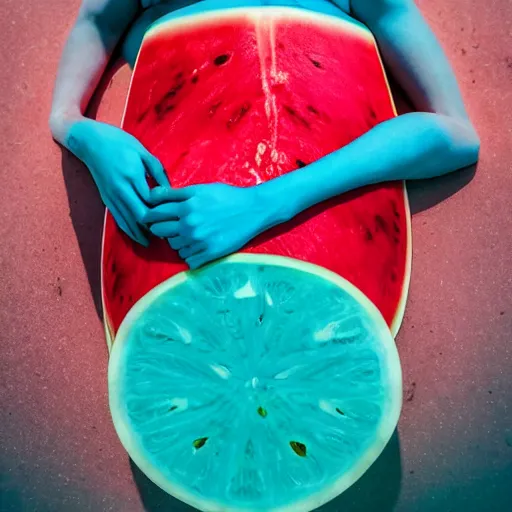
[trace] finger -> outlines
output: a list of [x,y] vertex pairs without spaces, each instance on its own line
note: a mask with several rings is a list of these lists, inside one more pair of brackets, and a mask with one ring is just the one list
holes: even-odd
[[141,172],[132,179],[132,181],[134,188],[138,195],[145,203],[149,203],[150,191],[145,175]]
[[154,235],[159,237],[166,238],[176,237],[179,233],[179,222],[175,221],[163,221],[165,222],[160,222],[152,224],[149,229]]
[[109,208],[120,229],[125,232],[128,236],[136,242],[146,247],[149,245],[149,242],[136,222],[132,219],[127,210],[121,202],[118,202],[114,207],[113,203]]
[[131,218],[142,231],[144,233],[147,227],[144,221],[144,218],[148,211],[147,205],[140,199],[138,195],[131,193],[130,195],[126,195],[122,196],[118,199],[118,203],[122,204],[128,212],[130,220]]
[[190,269],[193,270],[198,268],[211,261],[215,258],[207,253],[208,252],[203,252],[190,257],[185,260]]
[[191,197],[192,197],[193,193],[192,187],[177,188],[163,187],[155,187],[150,191],[150,195],[149,202],[152,204],[158,204],[171,201],[178,202],[185,201]]
[[163,166],[159,160],[147,150],[143,150],[141,157],[149,174],[151,175],[160,186],[169,187],[171,186]]
[[196,269],[205,264],[223,257],[228,255],[233,252],[233,250],[215,251],[204,251],[196,254],[186,259],[186,263],[188,264],[191,269]]
[[173,220],[178,220],[183,210],[181,203],[169,202],[171,203],[165,203],[150,209],[147,212],[144,216],[143,221],[148,224]]
[[124,204],[121,201],[117,206],[125,219],[130,228],[137,238],[137,242],[146,247],[150,244],[141,226],[137,221],[137,218],[136,214],[132,208],[129,208]]
[[117,208],[113,205],[112,205],[107,207],[107,208],[113,216],[117,226],[131,238],[136,241],[138,241],[136,236],[131,229]]
[[170,238],[169,237],[168,241],[170,245],[173,249],[178,251],[185,247],[190,246],[193,242],[193,241],[186,237],[181,236],[178,236]]
[[197,255],[205,251],[206,247],[204,243],[197,243],[186,247],[182,248],[179,252],[180,257],[185,260],[190,257],[193,256]]

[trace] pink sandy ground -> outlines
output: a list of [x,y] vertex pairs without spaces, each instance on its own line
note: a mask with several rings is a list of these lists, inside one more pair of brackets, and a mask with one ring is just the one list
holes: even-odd
[[[34,511],[184,511],[191,510],[158,490],[130,463],[114,432],[107,405],[106,371],[107,353],[101,324],[95,305],[98,293],[102,208],[87,170],[53,144],[47,128],[52,83],[62,45],[79,1],[2,0],[0,39],[2,55],[0,82],[0,169],[3,185],[0,191],[0,324],[1,412],[0,509],[5,512]],[[451,178],[414,187],[411,192],[413,209],[414,259],[411,292],[404,324],[397,341],[404,370],[405,401],[397,435],[367,475],[342,497],[325,507],[324,511],[505,512],[512,493],[512,211],[512,1],[453,0],[449,2],[434,0],[419,3],[441,39],[457,72],[470,113],[477,124],[483,143],[480,165],[472,182],[470,170]],[[130,73],[124,67],[109,84],[97,116],[101,119],[119,122]]]

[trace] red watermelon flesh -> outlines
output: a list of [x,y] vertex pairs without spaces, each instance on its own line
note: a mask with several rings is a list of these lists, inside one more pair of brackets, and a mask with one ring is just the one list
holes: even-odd
[[[374,40],[365,28],[340,19],[293,9],[268,8],[225,11],[192,16],[159,24],[146,35],[136,63],[122,127],[136,137],[161,160],[173,185],[177,187],[217,181],[240,186],[251,186],[304,166],[349,143],[379,123],[395,116],[392,99]],[[395,334],[401,321],[408,286],[410,258],[410,218],[404,184],[397,182],[362,189],[327,201],[304,212],[291,221],[268,231],[249,243],[244,252],[284,255],[320,265],[348,279],[372,300]],[[132,305],[155,286],[187,267],[166,241],[153,238],[148,249],[136,244],[118,229],[111,215],[107,214],[104,235],[102,280],[105,319],[112,339]]]

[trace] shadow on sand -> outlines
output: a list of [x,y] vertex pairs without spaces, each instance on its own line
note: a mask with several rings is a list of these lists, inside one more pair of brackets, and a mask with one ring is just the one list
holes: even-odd
[[[70,215],[87,275],[93,299],[98,316],[102,319],[101,296],[101,282],[100,278],[101,264],[101,244],[105,209],[95,184],[87,167],[65,148],[61,147],[61,162],[64,181],[67,191]],[[113,77],[123,64],[121,58],[116,58],[106,71],[95,93],[87,110],[87,116],[92,119],[96,119],[99,106],[104,93]]]

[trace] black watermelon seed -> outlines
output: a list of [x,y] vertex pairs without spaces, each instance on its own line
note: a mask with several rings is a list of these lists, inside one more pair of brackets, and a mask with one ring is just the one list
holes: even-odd
[[230,58],[231,57],[227,54],[223,54],[218,56],[213,61],[216,66],[220,66],[226,63]]
[[231,130],[232,126],[238,124],[240,121],[247,113],[250,109],[251,108],[251,104],[249,102],[245,102],[241,107],[236,110],[226,124],[227,128]]
[[387,223],[381,215],[376,215],[375,218],[375,220],[377,227],[385,233],[387,233],[388,229]]
[[284,105],[284,108],[291,116],[296,117],[297,115],[296,111],[291,107],[287,105]]
[[303,161],[299,159],[296,160],[296,165],[300,168],[302,168],[306,166],[307,164]]
[[214,116],[217,110],[220,106],[222,103],[222,101],[219,101],[211,106],[209,111],[208,115],[210,118]]
[[159,120],[163,119],[164,115],[174,109],[174,105],[173,104],[169,104],[162,107],[162,105],[156,105],[155,108],[155,113],[156,113]]
[[164,100],[175,97],[178,91],[182,89],[185,83],[183,80],[179,82],[173,87],[164,95],[163,100]]
[[121,284],[122,280],[121,275],[118,273],[114,273],[114,280],[112,286],[112,294],[114,297],[117,296],[118,290]]
[[341,415],[344,416],[345,414],[340,408],[336,408],[336,412]]
[[137,119],[137,123],[141,123],[145,118],[147,115],[149,111],[149,109],[147,109],[141,113],[138,117]]
[[162,98],[154,107],[155,112],[159,120],[163,118],[166,113],[174,109],[175,105],[170,102],[183,87],[186,81],[182,80],[171,88],[168,91]]
[[305,127],[310,128],[310,124],[308,120],[303,117],[294,109],[288,105],[284,105],[283,108],[294,118],[295,118],[302,123]]
[[393,212],[396,218],[400,218],[400,213],[398,212],[397,205],[395,201],[392,201],[392,206]]

